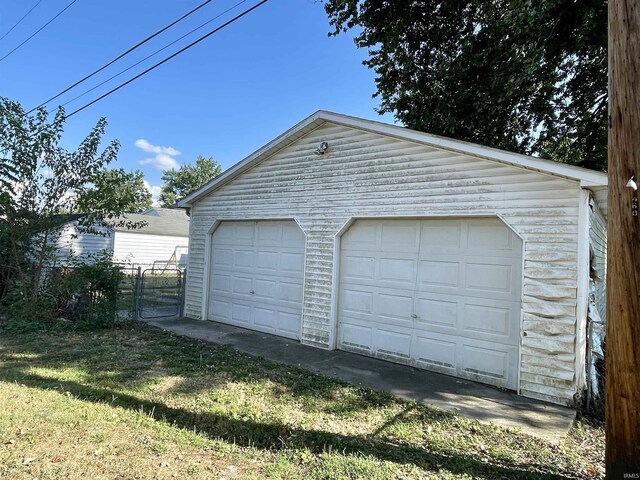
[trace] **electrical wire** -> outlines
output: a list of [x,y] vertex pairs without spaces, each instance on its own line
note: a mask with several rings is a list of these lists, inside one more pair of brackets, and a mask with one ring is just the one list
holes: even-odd
[[[82,93],[62,104],[63,107],[84,96],[123,74],[152,57],[165,50],[171,46],[219,18],[242,4],[247,2],[249,0],[241,0],[241,1],[204,23],[195,28],[168,44],[121,71]],[[49,114],[53,113],[56,109],[52,109],[47,113]]]
[[25,40],[7,54],[0,58],[0,62],[7,58],[34,37],[57,18],[61,15],[78,0],[72,0],[64,9],[59,12],[51,19]]
[[206,34],[168,57],[157,63],[125,82],[121,84],[97,98],[65,116],[66,119],[76,114],[99,101],[124,87],[163,64],[192,47],[231,24],[238,20],[267,2],[269,0],[263,0],[258,3]]
[[205,1],[179,18],[136,44],[109,62],[68,87],[56,95],[41,103],[27,112],[28,115],[41,106],[43,106],[67,92],[108,67],[114,63],[157,36],[186,18],[212,1],[213,0],[205,0]]
[[43,0],[39,0],[25,15],[21,18],[1,37],[0,36],[0,41],[1,41],[8,35],[36,8],[42,1]]

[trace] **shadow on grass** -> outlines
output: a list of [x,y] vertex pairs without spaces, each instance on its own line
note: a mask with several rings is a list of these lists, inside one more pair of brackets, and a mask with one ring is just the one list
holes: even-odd
[[490,480],[502,478],[515,479],[559,479],[568,477],[556,473],[540,471],[539,466],[531,465],[500,465],[488,463],[455,452],[432,449],[428,444],[423,448],[407,445],[398,445],[368,436],[345,435],[319,430],[297,429],[278,422],[258,422],[250,420],[241,420],[218,414],[193,412],[185,409],[170,407],[162,403],[142,399],[106,388],[98,388],[70,381],[60,381],[24,371],[17,371],[13,368],[1,367],[0,380],[16,381],[29,387],[68,392],[77,399],[123,408],[138,413],[143,412],[150,418],[176,427],[193,430],[212,439],[218,439],[238,445],[274,451],[286,449],[307,449],[316,454],[329,451],[370,456],[380,460],[403,464],[412,464],[427,471],[444,469],[454,474],[464,474]]

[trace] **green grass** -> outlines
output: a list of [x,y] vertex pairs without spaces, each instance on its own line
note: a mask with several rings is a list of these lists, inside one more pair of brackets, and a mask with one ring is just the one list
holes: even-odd
[[229,478],[382,479],[397,478],[472,479],[526,479],[601,478],[603,431],[579,422],[563,445],[553,445],[527,435],[476,422],[312,373],[246,355],[229,348],[179,337],[137,323],[100,331],[77,331],[71,327],[33,328],[0,328],[0,478]]

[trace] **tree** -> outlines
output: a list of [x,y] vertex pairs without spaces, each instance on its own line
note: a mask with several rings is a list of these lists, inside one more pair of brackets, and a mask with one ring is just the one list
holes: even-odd
[[194,165],[183,165],[178,170],[172,169],[163,171],[162,179],[164,184],[161,190],[160,198],[161,206],[167,208],[172,208],[178,199],[182,198],[198,189],[219,175],[222,170],[220,165],[211,157],[207,158],[199,155]]
[[539,0],[456,1],[444,0],[398,2],[382,0],[326,0],[325,8],[335,35],[353,28],[360,29],[355,38],[356,46],[369,50],[369,58],[363,63],[375,71],[380,113],[391,112],[407,127],[523,153],[537,154],[566,162],[604,170],[606,166],[607,129],[607,0]]
[[[64,110],[60,107],[50,123],[45,109],[40,107],[34,115],[27,115],[19,103],[0,97],[0,220],[0,251],[3,255],[1,279],[4,283],[0,291],[5,294],[9,285],[17,288],[21,305],[37,307],[41,298],[43,271],[52,259],[55,248],[53,240],[60,234],[60,212],[78,211],[78,200],[90,197],[89,191],[96,188],[90,182],[98,177],[105,167],[117,157],[119,143],[113,140],[99,153],[99,147],[106,125],[106,120],[102,117],[75,151],[68,151],[59,145],[63,131],[65,118]],[[119,217],[124,212],[119,202],[111,202],[108,196],[103,196],[104,201],[95,204],[95,208],[78,219],[80,231],[92,231],[111,222],[134,228],[139,225]]]
[[144,175],[141,171],[127,172],[121,168],[107,169],[98,170],[91,180],[93,187],[85,190],[77,200],[77,208],[80,213],[90,212],[106,204],[120,211],[131,213],[137,213],[149,209],[152,205],[152,198],[151,194],[144,184]]

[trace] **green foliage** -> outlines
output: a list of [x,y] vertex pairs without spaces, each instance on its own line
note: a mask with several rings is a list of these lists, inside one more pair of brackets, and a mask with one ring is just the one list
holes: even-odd
[[24,321],[41,321],[56,318],[101,325],[112,324],[116,317],[118,303],[119,287],[124,275],[120,267],[113,264],[109,253],[105,251],[97,254],[81,257],[68,257],[65,267],[49,267],[45,269],[39,295],[34,298],[22,296],[20,289],[15,290],[10,303],[10,312],[16,319]]
[[139,213],[152,207],[152,198],[151,194],[144,184],[144,175],[141,171],[127,172],[122,168],[106,169],[97,171],[91,180],[92,186],[83,190],[77,201],[76,207],[79,213],[109,210],[115,210],[130,213]]
[[107,121],[102,117],[74,152],[59,146],[63,131],[65,116],[61,107],[50,121],[45,108],[39,108],[34,115],[27,115],[19,103],[0,97],[0,212],[0,251],[3,261],[0,265],[0,301],[25,318],[37,318],[43,313],[55,309],[56,293],[48,290],[45,273],[55,260],[56,241],[69,218],[59,215],[65,212],[76,212],[85,201],[93,208],[77,219],[79,233],[86,231],[100,233],[100,228],[110,223],[129,224],[119,216],[127,211],[128,203],[112,193],[117,180],[128,177],[139,183],[139,175],[133,174],[129,177],[121,171],[105,175],[105,167],[117,158],[119,143],[114,140],[99,152]]
[[163,171],[162,179],[164,183],[161,191],[160,198],[161,206],[165,208],[172,208],[178,199],[182,198],[198,189],[219,175],[222,170],[220,165],[211,157],[207,158],[202,156],[198,156],[194,165],[183,165],[178,170],[172,169]]
[[355,40],[357,47],[368,49],[369,58],[363,63],[375,71],[380,113],[391,112],[408,127],[522,153],[537,154],[557,160],[603,170],[606,166],[607,126],[607,0],[588,0],[577,2],[570,0],[512,0],[458,2],[446,0],[399,2],[380,0],[326,0],[325,7],[334,35],[353,28],[358,30]]

